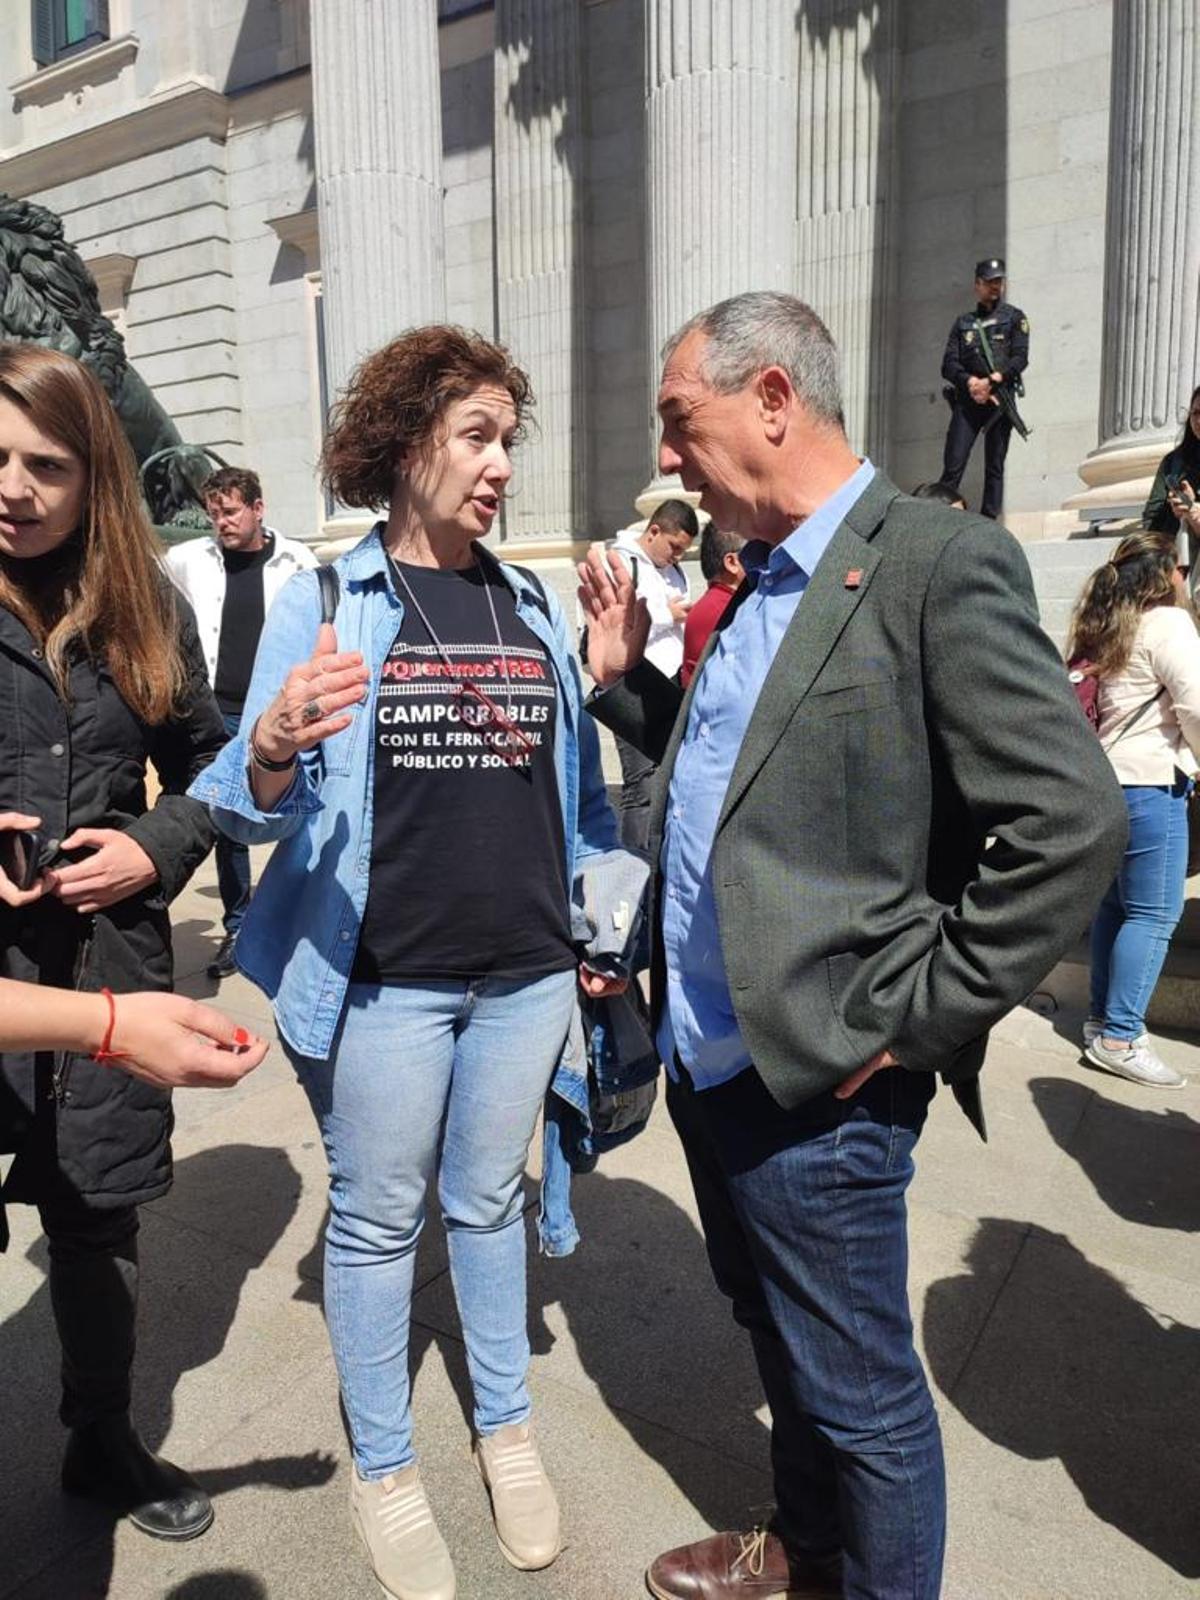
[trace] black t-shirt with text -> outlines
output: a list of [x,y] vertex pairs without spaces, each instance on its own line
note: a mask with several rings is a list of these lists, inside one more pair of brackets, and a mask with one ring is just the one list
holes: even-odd
[[[517,616],[514,594],[498,574],[489,585],[510,677],[507,688],[481,566],[458,571],[406,566],[399,567],[451,663],[447,664],[401,583],[396,586],[405,608],[403,624],[382,669],[375,714],[374,820],[368,898],[351,982],[367,983],[545,974],[573,967],[562,818],[554,764],[557,689],[553,665],[542,642]],[[461,689],[460,679],[478,687],[486,701]],[[497,725],[488,701],[506,718],[508,729]]]

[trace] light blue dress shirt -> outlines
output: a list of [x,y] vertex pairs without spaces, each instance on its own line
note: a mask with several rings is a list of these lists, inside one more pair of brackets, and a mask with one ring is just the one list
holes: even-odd
[[657,1038],[660,1057],[674,1076],[676,1051],[697,1089],[711,1088],[739,1074],[752,1063],[737,1022],[722,953],[710,864],[718,819],[742,741],[769,670],[810,579],[837,528],[876,474],[871,462],[864,460],[856,472],[777,547],[753,540],[742,550],[742,562],[753,588],[723,632],[700,674],[671,778],[661,856],[663,945],[667,972],[667,996]]

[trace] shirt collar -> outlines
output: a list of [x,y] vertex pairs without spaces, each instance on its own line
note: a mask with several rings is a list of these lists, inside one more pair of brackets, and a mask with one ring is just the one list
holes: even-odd
[[854,474],[823,502],[779,544],[773,547],[763,540],[750,540],[741,551],[742,567],[756,583],[762,573],[769,570],[779,575],[798,569],[809,580],[838,527],[865,491],[877,472],[868,458],[864,458]]

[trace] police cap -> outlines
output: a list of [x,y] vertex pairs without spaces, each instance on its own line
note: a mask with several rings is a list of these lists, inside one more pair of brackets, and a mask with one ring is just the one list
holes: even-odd
[[1006,274],[1005,262],[999,258],[984,258],[977,262],[975,268],[975,277],[987,281],[1004,278]]

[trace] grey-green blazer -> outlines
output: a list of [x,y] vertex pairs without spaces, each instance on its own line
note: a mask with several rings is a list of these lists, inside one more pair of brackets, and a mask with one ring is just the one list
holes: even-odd
[[[759,695],[729,784],[713,848],[712,871],[723,953],[738,1021],[756,1068],[774,1099],[788,1108],[833,1087],[885,1046],[909,1069],[942,1072],[983,1133],[977,1082],[989,1028],[1036,986],[1084,928],[1117,871],[1127,836],[1127,812],[1111,768],[1074,700],[1061,661],[1040,626],[1027,563],[1016,541],[995,522],[903,495],[880,473],[842,522],[817,566]],[[657,863],[671,773],[691,698],[645,663],[588,704],[593,715],[661,765],[650,825],[650,847]],[[655,917],[651,999],[657,1016],[666,988]],[[716,631],[731,625],[746,588],[728,607]]]

